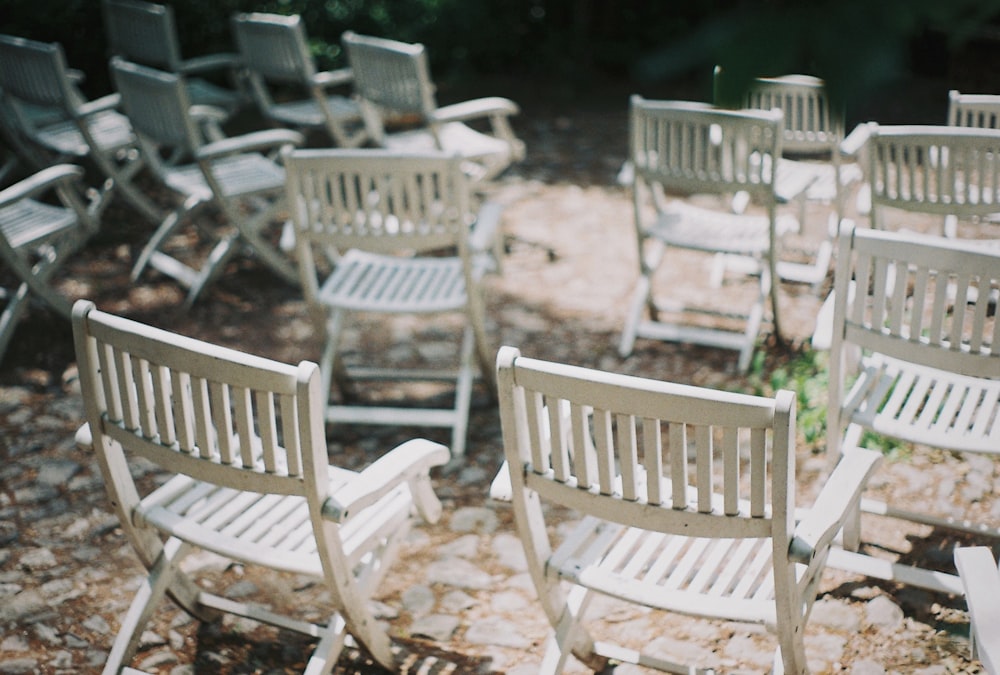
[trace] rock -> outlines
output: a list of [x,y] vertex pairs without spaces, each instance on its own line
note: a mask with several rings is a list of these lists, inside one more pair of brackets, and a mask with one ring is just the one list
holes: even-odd
[[448,640],[460,624],[460,619],[456,617],[452,616],[437,614],[431,614],[419,618],[412,623],[410,629],[410,634],[419,637],[424,637],[441,642]]
[[810,624],[823,626],[853,634],[860,630],[861,621],[859,612],[847,602],[840,600],[824,598],[815,601],[810,617]]
[[493,645],[518,649],[525,649],[531,646],[531,641],[518,631],[516,624],[508,620],[498,617],[491,617],[474,622],[466,631],[463,639],[472,644],[478,644]]
[[861,659],[856,661],[855,661],[851,668],[850,675],[885,675],[886,671],[881,665],[874,661],[867,659]]
[[902,609],[886,596],[880,595],[866,603],[865,614],[867,623],[884,631],[889,631],[894,630],[902,624],[904,614]]
[[454,532],[477,532],[483,534],[491,534],[497,527],[497,516],[493,510],[485,507],[463,507],[456,510],[452,515],[450,521],[450,529]]
[[422,585],[416,585],[408,588],[402,593],[401,598],[404,610],[415,616],[422,616],[428,614],[434,607],[436,603],[436,598],[434,593],[428,586]]
[[95,614],[84,620],[83,625],[84,627],[93,632],[106,635],[111,633],[111,629],[108,623],[102,616]]
[[493,578],[470,562],[460,558],[450,558],[431,563],[426,570],[426,578],[429,583],[437,583],[467,589],[477,589],[481,590],[490,588],[493,584]]
[[0,675],[10,675],[33,674],[39,672],[38,663],[36,658],[25,657],[0,661]]
[[527,561],[525,555],[524,550],[519,538],[509,533],[499,533],[494,538],[491,547],[500,564],[516,572],[523,572],[527,570]]

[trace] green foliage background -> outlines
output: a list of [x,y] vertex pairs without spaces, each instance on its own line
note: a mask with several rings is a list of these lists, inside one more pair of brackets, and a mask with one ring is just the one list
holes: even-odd
[[[235,11],[269,11],[302,14],[321,67],[344,65],[338,37],[345,29],[427,44],[435,79],[440,83],[498,74],[560,82],[581,89],[594,77],[653,83],[703,72],[706,81],[713,65],[721,64],[727,74],[725,95],[738,91],[751,75],[807,72],[825,77],[834,93],[847,101],[867,95],[914,66],[915,52],[928,68],[947,60],[949,53],[971,39],[998,33],[999,0],[658,0],[212,0],[173,0],[185,56],[230,50],[229,16]],[[70,65],[86,72],[92,95],[107,91],[106,54],[99,0],[0,0],[0,32],[64,44]]]

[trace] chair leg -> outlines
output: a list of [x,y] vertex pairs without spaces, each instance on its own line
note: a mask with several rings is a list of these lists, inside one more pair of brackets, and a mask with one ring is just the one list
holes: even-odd
[[583,663],[596,672],[604,669],[608,660],[595,652],[593,640],[582,624],[583,617],[594,594],[588,588],[574,585],[567,596],[562,615],[554,629],[554,633],[548,638],[546,652],[539,670],[540,674],[556,675],[564,670],[566,661],[571,653]]
[[326,631],[310,658],[305,671],[305,675],[325,675],[332,671],[344,646],[347,634],[346,625],[343,619],[339,613],[335,613],[330,619]]
[[618,350],[621,357],[626,358],[632,353],[637,335],[638,326],[641,320],[644,309],[648,303],[650,290],[650,279],[647,275],[643,274],[638,281],[626,316],[625,323]]
[[135,283],[149,264],[154,255],[169,235],[184,221],[185,217],[192,216],[198,208],[206,202],[193,197],[186,200],[183,205],[172,212],[164,219],[142,250],[135,263],[131,275],[131,280]]
[[148,622],[154,610],[169,588],[179,571],[178,564],[190,549],[190,545],[172,538],[165,543],[161,553],[150,570],[147,578],[138,591],[123,621],[103,671],[104,675],[116,675],[135,653],[143,628]]
[[183,304],[183,308],[187,310],[191,308],[205,288],[211,284],[221,273],[228,262],[238,251],[239,241],[239,235],[237,231],[233,231],[225,236],[213,247],[197,275]]
[[455,420],[452,430],[452,460],[456,459],[464,456],[465,449],[472,389],[474,376],[472,366],[473,353],[475,342],[472,326],[467,326],[464,332],[462,343],[458,378],[456,382],[455,403]]

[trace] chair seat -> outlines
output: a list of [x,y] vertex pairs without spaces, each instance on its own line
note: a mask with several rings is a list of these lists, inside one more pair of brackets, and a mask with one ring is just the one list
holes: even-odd
[[13,249],[20,249],[40,244],[60,234],[76,228],[79,219],[72,210],[27,199],[0,209],[0,228]]
[[[777,196],[784,201],[788,201],[795,196],[795,192],[805,179],[808,184],[806,198],[813,201],[832,202],[836,199],[838,192],[836,181],[837,172],[832,164],[824,162],[782,159],[779,163],[775,183],[775,191]],[[854,163],[840,165],[840,181],[842,187],[861,180],[863,176],[860,166]]]
[[[276,163],[259,154],[248,153],[225,157],[211,162],[212,171],[226,197],[235,197],[273,189],[278,190],[284,188],[285,173]],[[212,197],[212,193],[198,165],[189,164],[166,170],[166,183],[172,188],[183,194],[200,194],[205,201]]]
[[[726,213],[675,200],[649,227],[649,234],[671,245],[696,250],[720,253],[761,256],[767,254],[769,247],[769,219],[762,215]],[[798,230],[798,223],[794,216],[786,215],[777,217],[776,226],[778,236]]]
[[441,150],[449,154],[458,154],[465,158],[496,157],[509,158],[512,154],[511,146],[507,141],[480,132],[460,122],[454,122],[441,125],[438,129],[439,147],[432,133],[425,129],[396,132],[385,136],[384,146],[388,149],[411,152],[424,152]]
[[461,259],[456,257],[430,258],[411,258],[383,255],[357,250],[349,250],[338,262],[336,268],[324,283],[319,293],[320,302],[326,306],[358,311],[427,313],[462,309],[468,301]]
[[[88,117],[88,128],[96,143],[103,149],[112,150],[133,145],[135,138],[130,123],[125,116],[117,112],[109,110]],[[71,121],[64,121],[42,129],[38,135],[38,140],[59,154],[80,157],[85,157],[90,153],[90,149],[76,124]]]
[[858,378],[845,400],[845,407],[850,413],[850,422],[871,429],[875,432],[903,440],[952,450],[1000,454],[1000,381],[957,374],[918,364],[880,356],[866,359]]
[[[316,101],[309,99],[279,103],[270,108],[271,115],[292,127],[323,127],[326,123],[326,118]],[[361,121],[361,113],[356,103],[344,96],[327,96],[327,104],[335,117],[344,120],[356,120],[359,124]]]
[[[259,564],[289,572],[319,577],[323,574],[306,497],[242,491],[196,480],[185,475],[177,475],[144,499],[135,512],[136,522],[152,525],[165,534],[178,537],[221,555],[252,564]],[[353,567],[381,537],[378,533],[387,534],[409,519],[412,500],[405,484],[391,491],[374,506],[346,523],[342,531],[346,556]],[[358,477],[358,473],[330,466],[329,471],[332,494]]]
[[569,534],[550,559],[561,578],[611,596],[651,607],[693,615],[774,626],[775,622],[772,543],[769,539],[730,539],[687,537],[653,532],[633,527],[626,527],[588,516]]
[[244,102],[244,97],[238,92],[216,85],[209,81],[202,78],[191,77],[186,80],[188,93],[193,104],[214,106],[230,113],[241,107]]

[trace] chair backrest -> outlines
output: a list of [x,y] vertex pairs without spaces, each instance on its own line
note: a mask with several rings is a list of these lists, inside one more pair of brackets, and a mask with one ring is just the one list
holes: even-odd
[[158,155],[152,148],[159,147],[183,150],[190,153],[196,150],[201,144],[199,133],[194,121],[189,113],[191,105],[187,89],[182,76],[139,65],[114,57],[111,61],[111,72],[125,112],[144,146],[144,154],[149,156],[151,165],[155,166]]
[[980,94],[963,94],[956,90],[950,90],[948,96],[947,125],[952,126],[985,128],[996,129],[1000,128],[1000,95]]
[[783,112],[783,151],[787,153],[833,153],[844,136],[844,116],[832,105],[824,80],[812,76],[795,74],[770,78],[756,78],[750,82],[743,107],[762,110],[779,109]]
[[19,37],[0,34],[0,90],[22,103],[58,108],[70,112],[83,102],[72,85],[62,47],[57,43],[46,43]]
[[516,493],[520,482],[546,499],[589,515],[642,529],[700,537],[729,538],[774,538],[774,547],[786,560],[794,510],[795,444],[795,395],[784,390],[771,399],[663,382],[526,358],[512,347],[502,347],[497,358],[499,401],[505,452]]
[[171,6],[135,0],[102,0],[103,19],[111,55],[121,57],[129,61],[171,72],[179,72],[183,61],[180,50],[174,14]]
[[417,43],[406,43],[389,39],[367,36],[348,31],[342,34],[341,40],[354,76],[355,91],[364,101],[401,114],[415,114],[426,120],[436,108],[435,89],[431,76],[425,46]]
[[[836,414],[843,399],[844,362],[861,350],[959,375],[982,378],[985,386],[1000,386],[1000,324],[994,316],[1000,285],[1000,253],[971,241],[902,232],[890,232],[844,226],[840,232],[835,282],[834,327],[831,348],[831,412]],[[937,406],[948,402],[928,401],[922,417],[936,417]],[[949,431],[955,442],[960,444],[963,431],[957,427]],[[829,426],[830,434],[839,434],[839,422],[835,420]],[[970,424],[990,423],[988,419],[974,420]]]
[[121,513],[129,514],[139,494],[125,463],[123,451],[145,459],[170,472],[234,489],[262,493],[316,496],[320,505],[329,491],[326,476],[327,459],[318,366],[309,362],[287,365],[179,335],[99,311],[91,302],[79,300],[73,309],[74,340],[87,422],[100,460],[112,466],[103,474],[111,479],[110,488]]
[[267,13],[237,13],[232,18],[233,35],[243,64],[250,72],[272,82],[308,86],[316,71],[315,63],[309,49],[303,24],[300,15],[287,16]]
[[665,190],[689,193],[731,193],[744,190],[764,204],[774,204],[775,169],[782,150],[782,112],[778,110],[728,110],[697,102],[650,100],[634,95],[630,104],[630,158],[637,176],[648,183],[661,185]]
[[876,226],[882,227],[880,208],[888,207],[914,212],[965,217],[983,216],[1000,210],[1000,130],[926,125],[881,126],[873,123],[870,127],[867,154],[869,159],[868,176],[871,189],[872,208]]
[[438,152],[404,153],[374,149],[355,150],[339,149],[294,150],[285,157],[287,194],[297,241],[346,250],[351,248],[384,253],[407,251],[422,252],[455,246],[464,251],[471,220],[469,181],[461,169],[461,159]]

